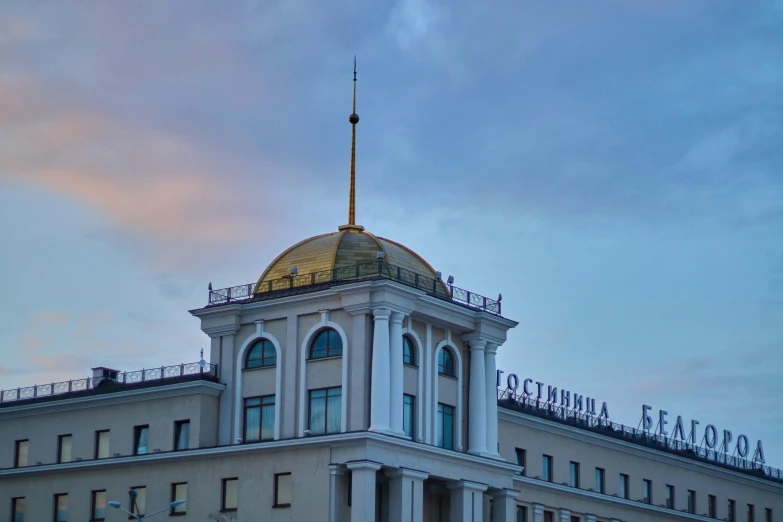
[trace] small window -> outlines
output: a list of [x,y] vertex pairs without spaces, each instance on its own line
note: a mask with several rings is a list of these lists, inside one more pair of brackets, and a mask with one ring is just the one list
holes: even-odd
[[579,516],[572,515],[570,518],[570,522],[580,522],[580,520],[581,520]]
[[436,420],[437,424],[436,445],[445,449],[453,449],[454,445],[453,441],[454,419],[454,407],[444,404],[438,403],[437,418]]
[[275,500],[274,507],[287,507],[291,505],[291,473],[274,474],[274,498]]
[[622,498],[627,499],[629,498],[629,476],[626,474],[620,474],[619,479],[619,493]]
[[142,455],[148,453],[148,447],[149,425],[142,425],[140,426],[134,426],[134,455]]
[[645,479],[643,481],[643,502],[650,504],[652,503],[652,484],[651,480]]
[[571,487],[580,488],[580,463],[571,461],[570,464],[570,483],[569,481]]
[[417,366],[416,357],[416,352],[412,342],[408,336],[403,336],[403,363],[407,365],[413,366]]
[[522,471],[517,471],[516,474],[521,476],[525,476],[526,472],[526,453],[525,449],[515,448],[516,464],[523,467]]
[[109,457],[109,452],[110,430],[101,430],[95,432],[95,459],[101,459]]
[[310,433],[314,435],[328,433],[339,433],[341,430],[342,387],[330,388],[310,391],[310,408],[309,427]]
[[715,495],[708,495],[708,516],[711,518],[717,518],[717,500]]
[[267,367],[276,366],[276,351],[274,346],[268,339],[261,339],[252,346],[248,353],[246,360],[245,368],[249,369],[254,368]]
[[106,490],[98,490],[96,491],[92,491],[91,507],[92,521],[101,521],[105,520],[106,514]]
[[246,398],[244,403],[245,405],[244,441],[272,440],[274,437],[275,415],[275,395],[260,397]]
[[765,508],[765,522],[773,522],[773,512],[771,508]]
[[173,483],[171,490],[171,502],[180,501],[185,501],[185,502],[176,506],[171,508],[170,515],[174,516],[177,515],[184,515],[186,512],[188,487],[187,483]]
[[595,468],[595,488],[596,492],[601,493],[605,493],[605,470],[601,468]]
[[687,495],[687,509],[688,513],[695,513],[696,509],[696,492],[693,490],[688,490]]
[[54,497],[54,522],[68,522],[68,494],[55,494]]
[[516,522],[527,522],[527,507],[525,506],[519,506],[519,504],[516,508]]
[[238,478],[222,479],[222,496],[221,511],[225,512],[228,511],[236,511],[238,507]]
[[544,522],[554,522],[554,513],[550,511],[544,511]]
[[341,356],[343,350],[342,339],[336,330],[332,329],[325,329],[318,334],[311,345],[310,355],[310,359],[316,359],[330,357]]
[[190,420],[175,421],[175,429],[174,450],[184,450],[189,448],[190,429]]
[[748,504],[747,507],[747,522],[755,522],[755,508],[753,504]]
[[62,435],[58,436],[58,448],[57,463],[64,463],[71,462],[72,458],[72,435],[68,434],[69,435]]
[[674,486],[670,485],[666,485],[666,507],[670,509],[674,509],[675,503],[675,491]]
[[136,498],[133,502],[130,509],[131,513],[136,515],[143,516],[146,514],[146,486],[137,486],[130,488],[136,491]]
[[403,430],[406,436],[413,438],[414,434],[415,404],[415,397],[408,394],[404,394],[403,399]]
[[550,482],[553,480],[552,475],[553,457],[548,455],[542,455],[542,479]]
[[445,376],[454,377],[456,376],[455,370],[454,357],[450,349],[444,347],[439,351],[438,362],[438,373]]
[[14,467],[26,467],[28,463],[29,440],[17,440],[15,443],[15,450]]
[[26,501],[24,497],[18,497],[12,499],[12,515],[11,522],[24,522],[25,518],[26,505]]
[[728,502],[728,507],[727,514],[728,522],[736,522],[736,502],[733,500],[729,499]]

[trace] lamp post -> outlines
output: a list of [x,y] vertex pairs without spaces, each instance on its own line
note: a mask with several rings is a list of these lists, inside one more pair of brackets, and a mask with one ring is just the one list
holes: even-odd
[[[185,500],[175,500],[167,507],[149,514],[141,516],[133,513],[123,508],[122,507],[120,502],[116,501],[109,501],[107,505],[120,510],[126,513],[139,522],[143,522],[153,516],[175,508],[185,503]],[[134,488],[129,490],[130,505],[133,507],[138,494]]]

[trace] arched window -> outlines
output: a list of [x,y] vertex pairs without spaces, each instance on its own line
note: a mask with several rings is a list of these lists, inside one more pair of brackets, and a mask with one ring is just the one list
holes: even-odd
[[245,367],[246,369],[274,366],[276,365],[276,351],[274,345],[269,341],[265,339],[261,339],[252,346],[247,355]]
[[407,365],[416,366],[416,352],[412,342],[409,337],[403,335],[403,363]]
[[337,356],[341,356],[343,351],[342,339],[336,330],[330,328],[322,331],[317,335],[311,345],[310,352],[310,359],[316,359]]
[[454,357],[449,348],[443,347],[439,353],[438,362],[438,373],[446,376],[455,377],[455,370]]

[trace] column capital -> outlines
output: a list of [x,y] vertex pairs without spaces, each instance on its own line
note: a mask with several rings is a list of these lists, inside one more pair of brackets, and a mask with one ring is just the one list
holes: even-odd
[[365,460],[361,461],[346,462],[346,466],[350,471],[358,470],[369,470],[376,471],[381,469],[382,465],[374,461]]
[[470,351],[484,351],[487,344],[486,340],[478,338],[472,339],[467,341],[469,345]]
[[405,468],[394,468],[383,471],[387,477],[392,478],[398,477],[414,479],[419,480],[425,480],[431,475],[427,472]]
[[492,493],[492,497],[499,500],[508,498],[515,499],[519,497],[519,492],[515,490],[511,489],[500,489]]
[[390,320],[392,324],[399,324],[401,325],[405,316],[403,313],[396,311],[391,311],[391,313]]
[[543,514],[544,506],[540,504],[536,503],[535,502],[532,506],[532,510],[535,516],[536,515],[541,515]]
[[376,320],[387,320],[390,318],[392,311],[388,308],[382,307],[377,308],[372,308],[372,314]]
[[483,492],[487,490],[488,486],[484,484],[463,480],[458,481],[447,483],[446,486],[449,490],[470,490],[478,492]]
[[344,465],[338,464],[330,464],[329,467],[331,476],[332,475],[336,475],[343,476],[346,470]]
[[485,353],[495,355],[500,345],[497,343],[491,341],[487,341],[485,349]]
[[571,515],[570,510],[566,509],[560,509],[559,511],[560,521],[563,522],[570,522],[570,517]]

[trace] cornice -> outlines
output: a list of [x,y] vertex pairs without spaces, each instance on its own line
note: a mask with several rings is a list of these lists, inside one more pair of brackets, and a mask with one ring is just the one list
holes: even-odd
[[168,384],[146,388],[72,398],[64,398],[54,401],[7,407],[0,409],[0,420],[4,420],[30,416],[79,410],[83,409],[116,405],[196,394],[201,394],[218,397],[226,385],[204,380],[197,380],[180,383]]
[[707,474],[722,480],[728,480],[748,486],[762,489],[779,494],[783,492],[783,484],[778,484],[730,470],[710,465],[710,464],[667,453],[656,449],[638,445],[626,441],[605,436],[578,428],[499,407],[498,412],[498,419],[531,428],[537,430],[561,436],[639,457],[656,461],[666,465],[675,466],[692,471]]
[[239,330],[241,325],[237,324],[231,325],[225,325],[210,327],[203,328],[202,331],[207,334],[210,338],[214,338],[231,335],[235,335]]

